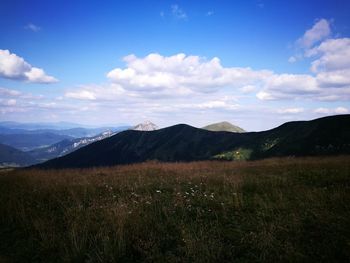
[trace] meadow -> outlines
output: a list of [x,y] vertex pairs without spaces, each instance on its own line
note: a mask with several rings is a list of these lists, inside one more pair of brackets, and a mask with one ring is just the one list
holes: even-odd
[[348,262],[350,255],[350,156],[335,157],[301,158],[276,158],[257,161],[213,161],[182,163],[164,163],[152,162],[103,168],[50,170],[26,169],[0,170],[0,262]]

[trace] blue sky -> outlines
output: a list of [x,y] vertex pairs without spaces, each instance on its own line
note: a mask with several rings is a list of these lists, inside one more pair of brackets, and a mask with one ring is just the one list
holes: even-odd
[[196,126],[202,126],[212,122],[226,120],[241,126],[248,130],[261,130],[271,128],[286,121],[310,119],[327,115],[350,113],[350,63],[346,61],[346,55],[350,55],[350,15],[350,1],[339,0],[307,1],[275,1],[257,0],[235,1],[31,1],[2,0],[0,11],[0,120],[24,121],[28,122],[67,121],[96,125],[126,123],[134,124],[148,119],[163,127],[178,123],[186,123]]

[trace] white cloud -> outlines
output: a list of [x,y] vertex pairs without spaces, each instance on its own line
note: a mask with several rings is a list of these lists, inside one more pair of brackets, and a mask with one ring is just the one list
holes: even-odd
[[277,98],[273,96],[273,94],[266,91],[262,91],[264,90],[260,91],[256,94],[256,97],[261,100],[274,100]]
[[296,114],[304,112],[304,109],[299,107],[297,108],[289,108],[279,109],[277,112],[281,114]]
[[275,74],[266,80],[262,90],[257,93],[257,98],[261,100],[270,100],[287,99],[291,99],[302,96],[309,95],[313,95],[319,93],[320,91],[315,78],[312,76],[304,74]]
[[185,20],[187,20],[187,14],[177,5],[175,4],[171,6],[171,11],[173,15],[176,19]]
[[120,86],[113,84],[107,84],[103,85],[85,85],[79,86],[79,88],[78,89],[69,91],[65,93],[65,97],[68,98],[82,100],[114,100],[121,97],[123,95],[124,91]]
[[210,101],[197,104],[191,105],[191,107],[201,109],[219,109],[232,110],[236,110],[240,107],[239,106],[238,104],[233,104],[226,102],[228,101],[220,100],[213,100],[215,101]]
[[30,30],[34,32],[37,32],[41,30],[41,27],[38,26],[32,23],[28,23],[30,24],[27,24],[24,28],[28,30]]
[[0,87],[0,95],[3,96],[17,96],[21,95],[21,92],[20,92],[16,90],[9,89]]
[[305,32],[304,36],[296,42],[303,48],[304,55],[296,55],[289,58],[290,64],[295,62],[303,57],[311,59],[310,74],[285,74],[275,75],[267,81],[265,86],[256,96],[262,100],[270,100],[304,98],[315,100],[329,101],[342,100],[350,100],[350,59],[350,38],[329,38],[331,34],[330,24],[327,20],[321,19],[310,29]]
[[341,38],[337,39],[329,39],[323,42],[318,46],[306,52],[306,57],[313,57],[319,55],[319,58],[312,62],[311,71],[316,73],[325,70],[329,71],[333,71],[342,69],[346,68],[350,68],[350,62],[348,58],[350,57],[350,38]]
[[125,56],[124,60],[127,64],[125,69],[117,68],[109,72],[107,76],[112,82],[117,84],[128,90],[142,92],[162,91],[166,90],[171,91],[173,95],[182,94],[188,94],[192,92],[205,93],[215,92],[224,87],[238,88],[249,85],[253,85],[266,79],[273,73],[265,70],[255,71],[249,68],[226,68],[222,66],[219,59],[215,57],[209,60],[196,56],[187,56],[181,53],[173,56],[166,57],[153,53],[143,58],[139,58],[134,55]]
[[11,99],[5,100],[1,99],[0,101],[0,105],[3,106],[14,106],[18,103],[17,102],[15,99]]
[[85,100],[96,100],[96,97],[94,93],[90,91],[86,90],[77,90],[79,91],[72,92],[68,92],[64,95],[68,98],[80,99]]
[[316,22],[312,28],[306,31],[302,37],[297,40],[297,43],[300,47],[305,48],[309,48],[320,41],[325,39],[330,36],[331,32],[330,24],[328,20],[324,19],[320,19],[320,20]]
[[46,75],[43,69],[37,68],[32,66],[28,63],[21,57],[17,56],[16,54],[12,53],[8,50],[0,50],[0,77],[16,80],[22,80],[33,83],[52,83],[57,82],[57,79],[51,76]]
[[321,107],[316,109],[315,108],[314,112],[320,114],[330,114],[331,112],[331,110],[327,108]]
[[311,64],[311,71],[316,74],[317,80],[320,86],[325,87],[350,87],[350,62],[348,58],[350,57],[350,38],[343,38],[339,39],[330,39],[323,42],[318,46],[308,51],[306,55],[309,57],[317,57]]
[[338,107],[333,109],[329,108],[328,108],[321,107],[316,109],[315,108],[314,113],[321,114],[329,115],[334,114],[348,114],[349,112],[349,110],[347,108],[343,107]]
[[347,108],[343,107],[337,107],[334,111],[335,113],[340,114],[345,114],[349,113],[349,110]]
[[247,85],[245,86],[244,86],[241,88],[240,89],[241,92],[244,93],[251,93],[255,91],[256,91],[257,87],[253,85]]

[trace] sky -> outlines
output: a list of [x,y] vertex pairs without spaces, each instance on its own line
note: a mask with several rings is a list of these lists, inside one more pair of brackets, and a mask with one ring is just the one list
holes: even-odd
[[249,131],[258,131],[273,128],[287,121],[308,120],[330,115],[350,113],[350,0],[274,1],[270,0],[164,1],[61,1],[0,0],[0,121],[37,122],[54,122],[65,121],[98,126],[106,125],[135,124],[149,120],[161,127],[184,123],[199,127],[215,122],[228,121]]

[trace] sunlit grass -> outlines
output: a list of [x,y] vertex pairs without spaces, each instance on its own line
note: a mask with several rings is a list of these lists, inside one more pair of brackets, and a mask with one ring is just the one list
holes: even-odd
[[253,162],[225,162],[161,163],[152,162],[133,165],[94,169],[50,170],[23,170],[5,171],[0,174],[0,260],[23,262],[33,261],[54,262],[133,262],[137,261],[156,262],[217,262],[221,261],[240,262],[326,262],[345,261],[350,258],[350,157],[292,159],[271,159]]

